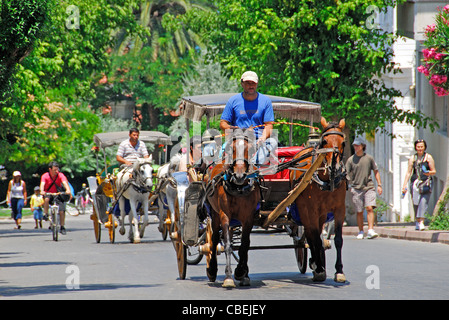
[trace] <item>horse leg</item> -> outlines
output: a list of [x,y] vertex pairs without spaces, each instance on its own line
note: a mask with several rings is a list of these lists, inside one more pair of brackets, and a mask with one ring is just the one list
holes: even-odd
[[321,282],[326,280],[326,273],[324,265],[325,257],[324,247],[322,246],[321,235],[321,231],[317,226],[316,228],[312,228],[308,230],[306,228],[306,233],[307,241],[310,247],[312,257],[310,266],[313,271],[313,281]]
[[125,225],[124,221],[126,213],[125,210],[125,201],[123,197],[122,196],[119,200],[120,216],[120,222],[121,228],[120,226],[119,233],[122,235],[124,235],[126,231],[125,229]]
[[217,246],[220,240],[220,229],[219,218],[217,213],[213,212],[212,215],[212,240],[211,257],[209,262],[209,266],[206,268],[206,272],[209,280],[211,282],[215,282],[217,274],[218,269],[217,266]]
[[144,215],[142,223],[140,230],[140,238],[143,238],[146,226],[147,226],[148,222],[148,208],[149,206],[148,197],[149,196],[144,194],[144,199],[142,204],[143,212],[144,210]]
[[226,217],[224,213],[221,213],[222,217],[225,216],[221,223],[222,229],[222,233],[224,242],[225,250],[226,261],[225,274],[225,279],[223,283],[222,287],[227,288],[233,288],[235,287],[235,283],[232,277],[231,259],[232,255],[232,250],[230,236],[229,220],[227,216]]
[[250,245],[250,234],[252,227],[252,223],[246,223],[242,228],[241,245],[239,249],[239,262],[234,272],[234,276],[236,280],[240,281],[240,286],[250,286],[250,279],[248,275],[249,271],[248,264],[248,252]]
[[138,227],[137,210],[135,201],[130,201],[130,210],[129,215],[130,231],[129,240],[133,243],[140,243],[140,239]]
[[343,241],[342,233],[342,229],[344,217],[344,211],[341,213],[340,209],[339,212],[334,214],[336,216],[335,221],[335,232],[334,241],[336,249],[337,254],[335,267],[336,271],[334,279],[335,282],[339,282],[344,283],[346,280],[345,276],[343,272],[342,255],[341,256],[342,251]]

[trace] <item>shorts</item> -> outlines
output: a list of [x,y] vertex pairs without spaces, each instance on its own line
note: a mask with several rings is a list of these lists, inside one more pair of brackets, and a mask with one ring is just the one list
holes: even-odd
[[33,210],[33,215],[35,220],[42,220],[43,218],[43,210],[39,208],[40,209],[37,209]]
[[49,204],[51,205],[55,204],[58,205],[59,209],[59,213],[60,212],[66,211],[66,202],[64,202],[62,197],[60,195],[56,196],[52,195],[45,195],[44,198],[49,198]]
[[374,189],[370,189],[365,191],[352,188],[351,189],[352,199],[357,213],[358,212],[363,212],[364,208],[370,206],[374,208],[377,206],[376,203],[376,193]]

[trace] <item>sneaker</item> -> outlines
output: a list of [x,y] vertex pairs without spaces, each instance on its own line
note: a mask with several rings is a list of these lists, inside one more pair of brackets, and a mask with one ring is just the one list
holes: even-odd
[[368,233],[367,238],[369,239],[373,239],[378,237],[379,236],[373,229],[369,229],[371,230],[368,230]]
[[415,230],[419,230],[419,224],[420,226],[419,222],[416,222]]
[[66,235],[66,230],[64,226],[61,226],[60,228],[60,232],[62,235]]
[[425,226],[422,221],[419,225],[419,231],[421,231],[425,230]]
[[363,231],[359,231],[359,232],[356,238],[359,240],[363,239],[364,237],[364,232]]

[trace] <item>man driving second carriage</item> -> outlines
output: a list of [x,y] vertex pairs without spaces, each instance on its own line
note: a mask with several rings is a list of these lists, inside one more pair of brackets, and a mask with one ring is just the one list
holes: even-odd
[[[139,140],[140,133],[139,129],[135,128],[131,128],[129,131],[129,138],[120,143],[117,152],[116,156],[116,160],[120,163],[120,169],[132,166],[138,159],[143,158],[148,158],[150,157],[145,143]],[[125,211],[129,213],[130,207],[129,200],[125,198]],[[114,209],[114,214],[119,215],[120,211],[118,204]]]
[[138,158],[149,158],[149,154],[146,147],[145,143],[141,142],[139,139],[140,131],[136,128],[131,128],[129,131],[129,139],[123,141],[119,146],[116,156],[117,161],[122,165],[129,166],[136,162]]

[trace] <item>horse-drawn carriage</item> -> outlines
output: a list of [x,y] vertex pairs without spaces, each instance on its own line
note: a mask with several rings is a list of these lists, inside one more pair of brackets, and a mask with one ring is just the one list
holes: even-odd
[[[115,243],[115,230],[118,226],[118,212],[121,216],[121,226],[120,233],[124,234],[124,219],[125,212],[129,211],[130,223],[130,241],[138,242],[148,221],[148,212],[155,208],[149,208],[153,194],[155,178],[153,171],[157,170],[160,164],[167,162],[167,152],[163,149],[168,145],[172,145],[169,137],[163,133],[155,131],[140,131],[139,139],[142,143],[153,145],[153,148],[149,148],[150,158],[136,162],[133,166],[120,170],[118,162],[115,162],[115,151],[112,147],[117,146],[123,141],[129,138],[129,131],[99,133],[94,136],[97,166],[97,173],[95,177],[88,177],[88,182],[93,201],[93,212],[91,216],[94,227],[95,238],[98,244],[101,239],[101,225],[108,229],[110,243]],[[104,165],[103,171],[99,171],[99,153],[102,149]],[[140,202],[139,206],[131,199],[128,205],[125,201],[125,195],[126,199],[134,198]],[[114,164],[108,166],[108,158],[113,158]],[[137,213],[144,216],[143,220],[133,214]]]
[[[326,278],[325,269],[324,249],[321,233],[324,224],[332,215],[336,221],[336,234],[335,241],[337,252],[336,281],[345,281],[341,261],[341,229],[344,218],[344,200],[346,189],[345,175],[342,157],[344,147],[343,120],[339,123],[329,125],[321,115],[321,108],[319,104],[294,99],[272,96],[267,96],[271,99],[275,117],[291,119],[289,123],[281,123],[290,126],[289,147],[277,147],[277,141],[258,149],[253,147],[258,143],[247,138],[247,134],[241,132],[236,135],[230,135],[225,152],[231,158],[221,157],[215,158],[199,181],[194,183],[193,197],[188,197],[190,185],[184,193],[185,197],[175,201],[171,237],[176,251],[179,275],[182,280],[186,275],[186,250],[193,246],[199,247],[199,253],[207,256],[207,274],[210,281],[215,281],[217,270],[216,254],[226,253],[226,278],[222,286],[231,287],[235,285],[231,277],[231,253],[239,261],[234,276],[243,285],[249,285],[247,261],[247,250],[252,249],[268,249],[264,247],[249,247],[249,234],[254,226],[275,229],[289,234],[294,242],[281,248],[294,248],[300,272],[305,273],[307,266],[307,248],[311,250],[310,266],[313,270],[315,281],[322,281]],[[227,101],[234,94],[214,94],[182,98],[181,113],[186,119],[187,125],[190,120],[199,121],[205,115],[209,127],[209,118],[221,114]],[[310,130],[308,146],[303,147],[293,146],[292,133],[293,120],[308,121]],[[269,163],[254,165],[250,159],[254,159],[253,154],[258,154],[261,149],[266,150],[262,153],[270,159]],[[312,124],[321,121],[324,130],[321,138]],[[203,143],[210,144],[213,139],[203,138]],[[265,207],[268,203],[275,204],[275,208]],[[238,257],[234,254],[238,249]]]

